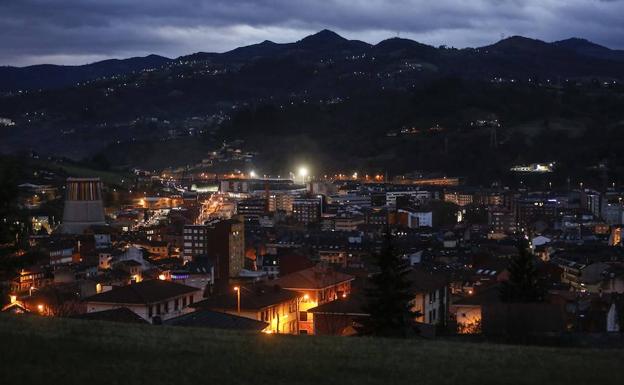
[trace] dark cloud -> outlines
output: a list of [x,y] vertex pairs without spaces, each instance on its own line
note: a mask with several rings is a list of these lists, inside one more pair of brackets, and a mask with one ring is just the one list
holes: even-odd
[[0,64],[22,65],[43,62],[66,63],[81,63],[112,57],[123,57],[156,53],[172,57],[197,51],[222,51],[268,39],[279,42],[293,41],[324,28],[332,29],[347,37],[368,41],[373,43],[396,34],[434,45],[445,44],[458,47],[484,45],[496,41],[503,35],[523,35],[549,41],[571,37],[582,37],[615,48],[624,48],[624,0],[573,0],[268,0],[37,0],[0,0]]

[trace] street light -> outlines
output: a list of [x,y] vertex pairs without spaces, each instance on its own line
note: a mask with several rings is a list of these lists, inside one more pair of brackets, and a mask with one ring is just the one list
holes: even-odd
[[305,166],[301,166],[298,171],[299,176],[302,178],[302,182],[305,182],[306,178],[308,175],[308,170]]
[[234,288],[234,292],[235,290],[237,294],[237,312],[240,316],[241,309],[240,311],[240,288],[239,286],[235,286]]

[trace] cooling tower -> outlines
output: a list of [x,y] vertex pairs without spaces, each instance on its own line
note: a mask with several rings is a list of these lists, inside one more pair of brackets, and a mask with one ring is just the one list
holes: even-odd
[[81,234],[89,227],[95,225],[105,225],[104,210],[102,198],[102,185],[99,178],[68,178],[67,181],[65,201],[63,216],[62,232],[69,234]]

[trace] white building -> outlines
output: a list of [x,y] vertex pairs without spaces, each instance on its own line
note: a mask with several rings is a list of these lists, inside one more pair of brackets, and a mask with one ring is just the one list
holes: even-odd
[[125,307],[132,311],[145,320],[152,323],[157,316],[164,320],[194,311],[189,306],[202,299],[203,293],[201,289],[163,280],[149,280],[121,287],[117,287],[90,297],[85,300],[87,313],[91,313]]
[[428,227],[433,227],[433,219],[431,211],[411,211],[400,209],[399,208],[398,212],[407,214],[408,222],[407,224],[409,228]]

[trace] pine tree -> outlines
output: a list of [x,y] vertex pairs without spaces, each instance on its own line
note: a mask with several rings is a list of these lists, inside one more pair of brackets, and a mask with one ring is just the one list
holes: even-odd
[[412,312],[410,302],[413,298],[410,292],[410,283],[407,277],[409,272],[408,268],[395,251],[392,242],[392,235],[387,228],[381,252],[376,255],[376,263],[380,271],[370,278],[369,286],[366,291],[367,297],[367,304],[364,309],[370,315],[363,323],[363,332],[378,336],[397,337],[406,337],[416,332],[413,321],[416,314]]
[[526,243],[520,240],[518,247],[518,255],[513,257],[510,262],[509,269],[509,280],[504,282],[501,287],[501,301],[508,303],[518,303],[539,302],[541,299],[541,291],[538,285],[536,269],[532,256],[528,251]]

